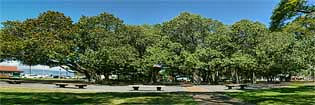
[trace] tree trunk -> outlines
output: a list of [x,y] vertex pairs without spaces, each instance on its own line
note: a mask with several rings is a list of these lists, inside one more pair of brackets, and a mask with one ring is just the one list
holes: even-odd
[[288,82],[292,81],[291,80],[291,76],[292,76],[290,72],[288,76],[289,77],[286,77],[285,81]]
[[205,70],[201,70],[202,74],[201,73],[202,77],[202,82],[204,83],[208,82],[208,72]]
[[158,70],[157,68],[153,68],[151,74],[151,83],[156,83],[157,82],[157,78]]
[[256,84],[256,79],[255,72],[253,72],[252,75],[252,83],[255,84]]
[[104,80],[107,81],[109,80],[109,73],[105,72],[104,73]]
[[211,78],[211,73],[210,68],[209,66],[207,72],[206,70],[207,76],[207,82],[211,84],[212,83]]
[[233,71],[235,70],[231,71],[230,70],[231,75],[230,79],[231,77],[232,81],[233,83],[235,79],[234,76],[235,78],[235,72]]
[[86,71],[84,71],[84,73],[89,82],[91,81],[91,75]]
[[219,82],[219,72],[220,71],[216,70],[216,82]]
[[199,84],[200,82],[200,75],[198,75],[199,73],[197,69],[193,69],[193,76],[192,74],[193,78],[193,83],[195,83]]
[[217,74],[213,73],[212,76],[212,83],[217,84],[216,81],[217,83],[215,75]]
[[97,82],[101,81],[101,77],[100,74],[94,73],[93,75],[93,79]]
[[236,82],[238,85],[240,83],[238,74],[237,70],[235,70]]

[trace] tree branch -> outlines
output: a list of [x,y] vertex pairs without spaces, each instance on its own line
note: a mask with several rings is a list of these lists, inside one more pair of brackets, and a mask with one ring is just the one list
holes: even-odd
[[296,12],[307,13],[308,14],[314,12],[315,12],[315,11],[311,10],[310,11],[304,10],[296,10]]

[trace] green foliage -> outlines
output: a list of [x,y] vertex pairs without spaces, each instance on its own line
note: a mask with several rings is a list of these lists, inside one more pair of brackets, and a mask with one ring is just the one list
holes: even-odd
[[211,19],[204,18],[199,15],[192,14],[185,12],[181,13],[181,14],[170,21],[163,23],[162,30],[162,34],[165,35],[169,36],[170,40],[182,44],[185,49],[191,52],[194,52],[196,47],[201,43],[204,43],[206,36],[207,36],[212,33],[218,32],[218,30],[217,29],[219,25],[223,25],[221,23]]
[[[107,81],[109,75],[114,74],[131,77],[125,80],[148,81],[150,78],[156,82],[160,69],[153,68],[153,65],[158,64],[162,65],[163,75],[176,77],[175,76],[182,75],[199,78],[198,82],[216,83],[224,78],[236,80],[241,76],[243,80],[250,80],[254,81],[255,76],[271,78],[281,75],[292,75],[304,69],[314,68],[315,56],[314,17],[310,16],[301,16],[297,18],[278,32],[271,32],[266,26],[261,23],[248,20],[242,20],[233,24],[228,26],[216,20],[185,12],[181,14],[173,19],[162,24],[150,25],[127,25],[121,20],[111,14],[103,13],[96,16],[82,16],[77,23],[73,23],[70,18],[59,12],[51,11],[47,11],[34,18],[23,21],[7,21],[3,23],[3,27],[0,32],[0,61],[9,60],[17,60],[28,65],[37,65],[60,66],[86,75],[88,79],[101,80],[101,75],[105,75]],[[293,0],[292,3],[299,2]]]
[[311,17],[302,16],[298,17],[297,18],[282,29],[286,32],[288,32],[294,34],[297,39],[305,39],[306,37],[311,38],[315,35],[315,31],[314,33],[315,27],[315,17]]
[[313,93],[315,92],[314,90],[314,86],[297,86],[299,87],[281,88],[266,89],[258,90],[251,90],[243,92],[237,93],[228,93],[228,95],[233,97],[238,98],[246,102],[247,102],[259,105],[267,105],[265,104],[272,105],[314,105],[315,103],[315,96]]
[[310,13],[315,12],[315,5],[307,5],[307,0],[281,0],[277,7],[274,10],[272,15],[270,19],[271,19],[270,28],[272,31],[281,29],[285,24],[286,24],[287,20],[291,19],[296,16],[302,14],[313,15]]
[[231,28],[232,32],[231,34],[232,42],[234,42],[236,46],[234,46],[238,49],[242,50],[242,52],[247,54],[254,55],[254,49],[257,45],[259,42],[261,37],[265,36],[268,32],[268,29],[262,24],[258,22],[254,22],[247,20],[242,20],[233,24]]
[[294,38],[293,34],[286,33],[282,32],[273,32],[261,38],[262,42],[257,45],[256,50],[256,58],[258,62],[258,67],[261,74],[266,76],[271,75],[276,75],[279,73],[287,72],[291,70],[290,67],[292,67],[294,63],[293,63],[291,58],[297,57],[292,55],[293,53],[290,48],[294,42]]
[[3,34],[2,33],[4,39],[8,39],[10,40],[5,40],[1,49],[5,54],[6,58],[10,58],[16,60],[18,60],[25,64],[31,65],[42,64],[48,64],[48,59],[53,50],[57,53],[67,53],[67,51],[72,42],[69,40],[72,32],[72,22],[70,18],[65,16],[61,13],[52,11],[48,11],[41,14],[37,18],[33,19],[28,19],[22,22],[12,21],[8,21],[3,23],[4,27],[2,30]]

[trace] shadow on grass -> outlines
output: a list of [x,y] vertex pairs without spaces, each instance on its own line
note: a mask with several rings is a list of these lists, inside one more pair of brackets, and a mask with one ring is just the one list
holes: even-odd
[[291,88],[277,88],[271,89],[251,90],[246,90],[245,92],[237,93],[226,93],[229,95],[233,97],[241,99],[244,101],[256,104],[260,104],[264,105],[268,104],[281,105],[315,105],[315,86],[299,86],[301,87]]
[[197,101],[201,103],[199,104],[206,105],[251,105],[251,104],[243,102],[240,101],[225,95],[223,94],[225,93],[217,92],[208,92],[206,93],[191,93],[196,100]]
[[182,93],[50,93],[46,92],[40,93],[32,93],[10,92],[0,92],[0,105],[25,104],[98,104],[96,105],[102,104],[106,105],[119,104],[175,104],[194,105],[196,104],[191,97]]

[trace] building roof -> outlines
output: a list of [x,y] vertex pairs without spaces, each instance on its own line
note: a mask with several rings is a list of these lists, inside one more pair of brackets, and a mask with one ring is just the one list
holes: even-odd
[[0,64],[0,73],[1,71],[10,72],[23,72],[19,70],[18,69],[16,66],[1,66]]

